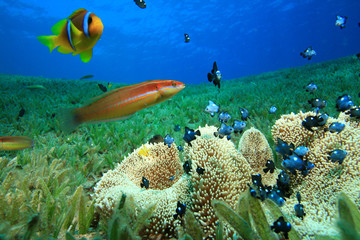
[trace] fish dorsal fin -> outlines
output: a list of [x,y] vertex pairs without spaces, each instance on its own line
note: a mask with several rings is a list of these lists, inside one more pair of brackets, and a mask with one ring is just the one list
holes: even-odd
[[67,23],[67,19],[64,19],[60,21],[55,24],[51,29],[52,33],[56,35],[59,35],[64,27]]
[[68,18],[69,19],[71,19],[85,11],[88,11],[86,9],[82,8],[81,8],[77,10],[72,13]]

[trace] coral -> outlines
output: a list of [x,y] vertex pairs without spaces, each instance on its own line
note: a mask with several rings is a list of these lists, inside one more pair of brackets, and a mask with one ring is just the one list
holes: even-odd
[[[356,123],[342,112],[337,119],[330,117],[325,127],[327,127],[333,122],[341,122],[345,123],[345,128],[340,134],[334,133],[326,132],[321,128],[315,129],[314,134],[301,126],[301,121],[311,113],[300,113],[298,114],[283,115],[275,124],[272,129],[274,139],[280,138],[297,146],[303,145],[308,147],[310,151],[306,159],[315,164],[315,166],[306,177],[301,176],[297,176],[294,191],[301,191],[302,199],[306,215],[303,221],[294,216],[293,206],[297,203],[297,201],[294,193],[283,208],[285,212],[293,217],[294,225],[302,235],[312,236],[316,234],[328,234],[334,235],[338,232],[334,227],[336,215],[336,197],[339,192],[343,192],[347,194],[352,201],[359,202],[358,188],[360,176],[360,163],[358,160],[360,157],[360,129]],[[338,162],[334,163],[327,159],[330,152],[335,149],[343,149],[348,153],[344,161],[340,166]]]
[[276,183],[276,179],[279,172],[280,171],[276,169],[274,173],[269,173],[271,172],[264,173],[263,169],[265,168],[265,163],[269,160],[274,160],[273,153],[265,136],[258,130],[252,127],[244,132],[240,140],[238,149],[248,162],[253,170],[254,170],[254,174],[262,174],[262,183],[268,185],[273,185]]
[[293,113],[285,115],[282,115],[280,119],[276,120],[275,125],[272,127],[271,132],[275,143],[277,143],[277,137],[289,144],[293,143],[296,147],[301,145],[308,141],[314,134],[310,131],[306,130],[302,125],[302,121],[309,116],[315,116],[315,112],[311,112],[303,113],[301,110],[300,113],[296,114]]
[[[113,170],[108,171],[96,185],[94,194],[96,205],[98,210],[109,216],[112,212],[115,205],[120,199],[123,192],[129,197],[132,198],[136,206],[137,215],[151,204],[156,203],[157,207],[154,212],[154,216],[150,218],[150,222],[148,226],[139,232],[143,238],[150,239],[164,239],[176,237],[176,227],[180,221],[173,219],[178,201],[189,204],[189,196],[188,192],[189,186],[189,179],[187,175],[183,175],[183,172],[176,145],[172,144],[170,148],[162,143],[155,144],[145,144],[136,150],[126,158]],[[149,189],[145,189],[140,187],[141,180],[143,176],[149,180]],[[148,156],[143,155],[138,153],[146,146]],[[170,180],[171,176],[175,176],[174,180]]]
[[[186,159],[191,159],[192,163],[192,172],[191,176],[192,188],[192,202],[191,209],[202,227],[205,234],[206,239],[214,239],[216,227],[218,219],[211,204],[212,199],[222,200],[234,209],[239,198],[239,194],[247,189],[247,185],[251,180],[251,175],[252,171],[250,165],[246,160],[235,148],[234,144],[225,138],[221,139],[213,136],[216,128],[207,126],[203,128],[199,128],[201,135],[192,141],[192,147],[186,146],[184,150]],[[229,225],[225,225],[225,230],[224,234],[228,237],[232,236],[233,230]],[[205,169],[204,173],[200,175],[196,171],[197,166]]]

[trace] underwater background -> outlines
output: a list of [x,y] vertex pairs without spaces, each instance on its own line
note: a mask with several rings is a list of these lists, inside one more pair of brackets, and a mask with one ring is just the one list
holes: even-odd
[[[304,65],[311,63],[298,54],[311,45],[317,52],[317,56],[313,57],[311,62],[320,62],[354,54],[359,50],[360,32],[358,27],[360,2],[352,0],[338,1],[334,0],[320,1],[309,0],[301,1],[284,1],[280,0],[268,1],[220,1],[215,0],[203,1],[167,1],[163,0],[146,2],[147,7],[142,9],[135,5],[134,1],[46,1],[14,1],[0,0],[0,9],[1,59],[0,69],[2,73],[55,78],[76,79],[89,74],[94,75],[96,80],[124,83],[137,83],[152,79],[175,79],[187,83],[199,83],[207,81],[206,73],[211,70],[212,63],[216,60],[225,80],[284,68]],[[77,58],[55,52],[48,54],[48,49],[37,41],[36,36],[51,34],[50,29],[55,23],[67,17],[78,8],[84,8],[94,13],[102,20],[104,27],[103,35],[94,48],[94,57],[88,64],[84,64]],[[341,30],[335,26],[336,15],[348,16],[348,20],[345,28]],[[190,43],[184,43],[184,33],[189,33]]]
[[[359,16],[360,3],[356,1],[253,1],[249,2],[191,1],[147,1],[143,10],[130,0],[118,2],[72,1],[58,2],[0,1],[1,35],[0,94],[0,136],[28,136],[33,140],[31,148],[8,152],[3,141],[0,145],[0,239],[287,239],[358,239],[360,235],[359,189],[360,165],[360,125],[358,112],[338,111],[337,102],[340,96],[349,95],[354,104],[351,109],[358,109],[360,103]],[[87,104],[103,94],[102,86],[111,90],[153,79],[173,79],[186,83],[186,87],[167,101],[139,111],[125,120],[80,125],[70,131],[64,131],[62,124],[64,114]],[[102,20],[104,31],[88,63],[83,63],[78,56],[50,51],[35,38],[40,35],[50,35],[52,26],[80,7],[92,11]],[[306,159],[316,165],[307,176],[298,171],[294,174],[282,165],[283,157],[276,151],[279,136],[284,136],[296,146],[309,146],[310,152]],[[285,206],[272,199],[261,199],[251,196],[249,189],[255,188],[251,176],[261,173],[265,184],[279,185],[277,177],[282,170],[290,175],[291,194],[285,197]],[[230,134],[232,139],[219,136],[220,129],[219,112],[228,112],[232,117],[226,124],[230,126],[242,118],[241,108],[250,111],[244,132]],[[326,126],[315,126],[311,132],[300,123],[308,116],[319,116],[316,111],[331,116]],[[220,89],[206,79],[215,60],[222,76]],[[348,154],[343,163],[329,160],[329,151],[343,148]],[[162,140],[158,143],[147,143],[155,136],[169,134],[176,141],[169,146]],[[329,132],[330,124],[337,121],[345,124],[345,131],[338,133]],[[204,110],[213,100],[221,109],[212,116]],[[336,15],[348,16],[345,28],[335,27]],[[309,60],[299,54],[311,46],[318,53]],[[202,131],[189,145],[186,128]],[[264,173],[265,163],[270,159],[276,164],[275,173]],[[276,225],[282,215],[292,227],[277,230]],[[316,98],[326,101],[326,106],[319,111],[310,103]],[[300,218],[294,204],[304,204],[305,215]],[[145,176],[150,180],[150,189],[144,188],[140,179]],[[317,85],[317,90],[310,92],[304,88],[311,82]],[[179,209],[178,200],[186,204],[186,214]],[[184,43],[184,33],[190,34],[190,42]],[[193,163],[188,173],[184,164],[188,161]],[[295,195],[301,193],[301,202]],[[254,128],[262,132],[254,134]],[[276,111],[268,111],[274,106]]]

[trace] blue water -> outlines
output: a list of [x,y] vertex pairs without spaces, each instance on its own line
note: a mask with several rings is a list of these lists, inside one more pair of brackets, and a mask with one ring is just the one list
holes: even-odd
[[[131,0],[114,1],[106,0],[97,1],[73,0],[52,1],[34,0],[0,0],[0,54],[0,73],[16,74],[54,78],[76,79],[88,74],[93,74],[96,80],[129,83],[136,83],[152,79],[173,79],[188,83],[196,83],[207,82],[207,73],[212,69],[212,63],[216,60],[224,80],[285,68],[330,60],[360,52],[360,0],[295,0],[253,0],[249,1],[201,0],[146,0],[147,8],[142,10]],[[38,42],[36,35],[51,35],[51,27],[57,22],[67,17],[78,8],[85,8],[100,17],[104,25],[103,35],[94,48],[93,57],[89,63],[82,63],[79,56],[66,55],[54,51],[50,54],[47,47]],[[317,55],[309,61],[298,54],[310,45],[317,51]],[[345,29],[334,26],[337,14],[349,17]],[[184,42],[184,33],[188,33],[191,39],[189,43]]]

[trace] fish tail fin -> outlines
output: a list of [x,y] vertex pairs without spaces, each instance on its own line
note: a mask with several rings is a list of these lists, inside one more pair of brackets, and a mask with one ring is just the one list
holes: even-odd
[[57,36],[55,35],[41,35],[43,36],[38,36],[37,38],[40,42],[48,47],[49,47],[50,52],[52,52],[58,45],[57,40]]
[[62,112],[60,114],[60,126],[61,130],[67,133],[71,132],[77,128],[82,122],[80,117],[76,110],[77,109],[68,109],[66,110],[62,110]]

